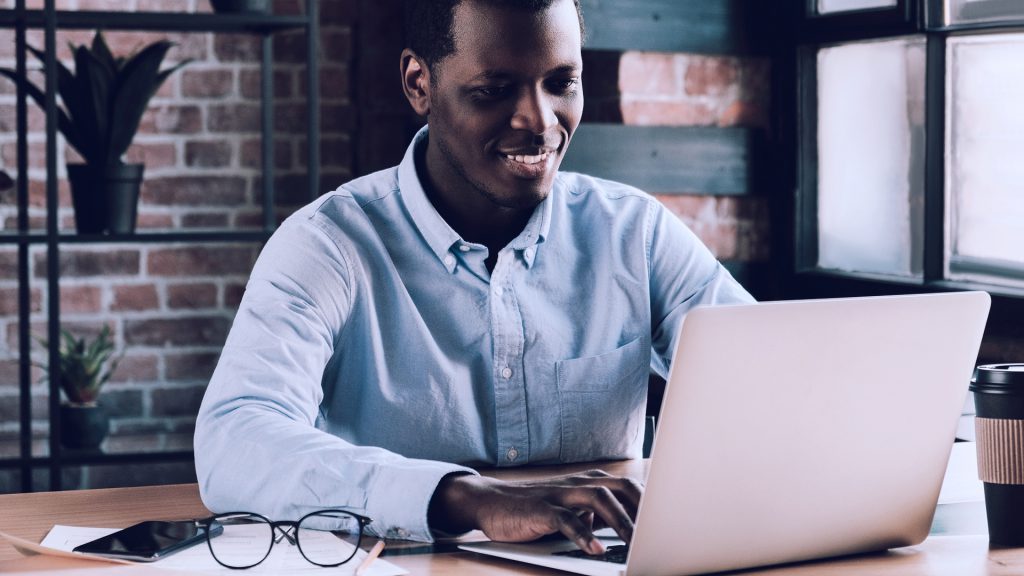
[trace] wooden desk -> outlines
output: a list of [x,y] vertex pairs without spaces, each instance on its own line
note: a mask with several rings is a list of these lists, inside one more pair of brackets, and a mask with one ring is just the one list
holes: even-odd
[[[56,524],[104,527],[124,527],[144,519],[187,519],[210,515],[199,499],[197,484],[8,495],[0,495],[0,530],[37,542]],[[951,535],[934,535],[920,545],[886,552],[826,561],[805,563],[742,573],[780,576],[841,575],[944,576],[1007,576],[1024,574],[1024,549],[989,549],[987,535],[957,535],[956,524],[977,523],[979,505],[940,510],[942,531]],[[400,555],[385,558],[417,575],[488,575],[551,574],[555,572],[459,551],[444,554]],[[568,466],[555,468],[535,468],[495,471],[487,474],[507,479],[522,479],[586,469],[593,466]],[[9,546],[0,542],[0,573],[29,573],[34,567]],[[641,478],[645,477],[646,465],[641,461],[607,463],[600,467],[611,473]]]

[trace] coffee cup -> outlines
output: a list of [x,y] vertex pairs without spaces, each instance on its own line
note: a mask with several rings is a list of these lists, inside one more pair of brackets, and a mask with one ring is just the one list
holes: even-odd
[[1024,364],[992,364],[978,367],[970,386],[976,404],[976,429],[979,478],[983,481],[990,543],[1008,546],[1024,546]]

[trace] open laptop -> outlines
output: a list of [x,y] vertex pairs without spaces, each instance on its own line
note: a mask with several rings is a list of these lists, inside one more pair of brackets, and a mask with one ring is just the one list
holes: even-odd
[[[485,543],[460,546],[467,550],[588,575],[677,575],[723,571],[886,549],[919,543],[927,536],[988,314],[990,298],[984,291],[941,294],[782,302],[700,308],[689,313],[682,328],[665,395],[645,489],[625,564],[552,554],[576,547],[567,541],[521,544]],[[609,538],[605,545],[622,544]]]

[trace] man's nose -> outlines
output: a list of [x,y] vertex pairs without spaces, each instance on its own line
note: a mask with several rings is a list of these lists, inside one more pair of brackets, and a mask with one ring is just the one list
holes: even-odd
[[550,98],[542,90],[534,89],[522,94],[516,104],[516,108],[511,121],[512,128],[518,130],[526,130],[534,134],[543,134],[558,123]]

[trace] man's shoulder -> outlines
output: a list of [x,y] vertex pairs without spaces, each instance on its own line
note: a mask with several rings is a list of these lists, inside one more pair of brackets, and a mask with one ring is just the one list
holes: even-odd
[[627,184],[575,172],[559,171],[558,180],[565,193],[565,201],[570,204],[574,204],[583,207],[590,205],[614,205],[618,211],[625,208],[624,204],[632,205],[641,210],[646,210],[659,204],[655,198],[642,190]]
[[398,192],[397,166],[386,169],[356,178],[340,185],[335,189],[320,196],[296,212],[290,219],[299,220],[313,220],[322,218],[341,223],[352,217],[353,213],[361,213],[370,205],[385,200]]

